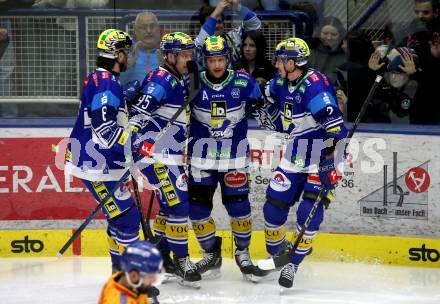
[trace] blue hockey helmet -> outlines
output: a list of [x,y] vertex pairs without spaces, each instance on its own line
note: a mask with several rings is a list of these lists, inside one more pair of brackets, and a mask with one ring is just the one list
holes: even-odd
[[146,241],[137,241],[134,243],[129,245],[124,252],[121,257],[121,267],[122,271],[127,272],[134,270],[136,270],[142,273],[157,273],[161,270],[163,261],[162,256],[160,252],[155,246],[150,243]]
[[231,52],[230,48],[228,44],[224,38],[220,36],[211,36],[207,38],[206,38],[203,44],[202,49],[203,56],[206,58],[207,57],[226,56],[229,60],[230,58],[230,52]]
[[275,57],[279,57],[284,60],[293,59],[298,67],[307,64],[310,55],[310,51],[309,47],[305,41],[299,38],[293,37],[294,38],[289,38],[282,41],[276,46],[275,51]]
[[133,43],[131,38],[129,34],[123,31],[116,29],[107,29],[100,34],[98,38],[97,45],[99,56],[111,59],[116,59],[118,51],[124,51],[127,55],[130,50]]
[[179,52],[187,50],[193,50],[195,46],[193,41],[191,37],[185,33],[179,32],[173,32],[164,35],[161,40],[160,49],[164,56],[169,52],[176,54]]

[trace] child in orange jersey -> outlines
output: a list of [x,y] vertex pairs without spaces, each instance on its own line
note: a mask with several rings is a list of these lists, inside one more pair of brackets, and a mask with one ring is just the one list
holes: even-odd
[[155,299],[158,294],[158,290],[154,288],[157,294],[152,294],[152,285],[158,278],[158,274],[162,267],[162,257],[158,249],[148,242],[144,241],[138,241],[128,246],[121,258],[121,265],[122,271],[113,274],[104,286],[99,300],[99,304],[148,304],[148,297]]

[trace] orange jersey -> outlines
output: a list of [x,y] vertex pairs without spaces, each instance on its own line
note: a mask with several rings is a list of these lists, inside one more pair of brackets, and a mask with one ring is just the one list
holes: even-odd
[[117,282],[117,281],[123,273],[118,272],[113,275],[110,278],[104,286],[102,290],[101,295],[99,300],[99,304],[147,304],[148,300],[147,295],[143,294],[139,295],[128,289],[122,285]]

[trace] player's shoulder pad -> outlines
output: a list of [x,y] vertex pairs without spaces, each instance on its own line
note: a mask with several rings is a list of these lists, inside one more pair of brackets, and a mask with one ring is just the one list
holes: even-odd
[[163,85],[161,86],[172,85],[173,81],[177,83],[177,81],[173,75],[166,70],[161,68],[159,68],[149,73],[147,81],[149,82],[153,82]]
[[281,77],[279,73],[277,73],[274,78],[273,78],[270,80],[271,84],[270,84],[272,88],[279,87],[283,87],[286,81],[286,79]]
[[311,75],[308,75],[304,81],[305,84],[310,87],[313,86],[320,86],[324,85],[326,86],[330,86],[330,83],[328,79],[325,75],[318,71],[314,69],[310,68],[308,72]]
[[246,72],[244,71],[235,71],[235,75],[234,84],[235,87],[240,87],[245,88],[249,86],[249,84],[253,85],[256,81],[253,77]]

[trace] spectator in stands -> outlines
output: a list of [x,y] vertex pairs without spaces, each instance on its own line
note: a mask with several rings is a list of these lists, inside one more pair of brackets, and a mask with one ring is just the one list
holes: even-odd
[[311,55],[309,61],[310,66],[319,70],[328,76],[328,77],[333,83],[336,79],[336,69],[345,62],[345,56],[341,47],[343,38],[345,37],[346,33],[345,29],[340,20],[335,17],[330,16],[323,19],[315,32],[315,39],[312,45]]
[[264,86],[266,82],[273,78],[276,72],[276,70],[269,60],[266,59],[266,40],[264,36],[260,30],[246,32],[243,36],[242,47],[242,55],[241,64],[240,68],[244,69],[248,73],[250,74],[256,79],[260,86]]
[[[418,83],[415,79],[417,70],[418,56],[413,49],[405,47],[398,47],[392,49],[383,59],[378,51],[373,53],[368,64],[370,69],[378,74],[384,73],[385,81],[382,82],[375,95],[370,108],[376,108],[374,113],[379,113],[379,116],[375,116],[374,122],[387,122],[392,119],[393,122],[407,122],[409,113],[414,103],[414,96],[417,89]],[[393,112],[389,115],[390,110]]]
[[401,31],[397,31],[396,36],[398,46],[406,46],[414,49],[419,57],[422,68],[426,64],[425,61],[430,57],[429,51],[427,22],[430,22],[438,17],[439,7],[439,0],[414,0],[415,6],[414,13],[415,11],[414,19],[405,27]]
[[439,85],[438,76],[440,69],[440,23],[439,18],[428,23],[429,35],[428,43],[430,48],[430,53],[425,63],[422,67],[422,71],[418,75],[419,85],[414,100],[413,104],[410,110],[410,123],[415,124],[440,124],[440,99],[438,93],[438,89]]
[[[237,68],[240,60],[242,38],[244,33],[253,30],[259,30],[261,27],[261,22],[258,18],[255,13],[250,10],[246,7],[240,4],[239,0],[220,0],[215,8],[206,6],[203,6],[199,12],[199,21],[202,26],[200,32],[195,41],[195,43],[198,53],[198,58],[201,59],[200,52],[204,41],[208,36],[219,35],[225,38],[231,50],[231,63],[232,67]],[[239,15],[243,20],[242,24],[226,33],[224,27],[224,11],[231,6],[239,13]]]
[[[342,47],[346,57],[346,62],[339,66],[336,73],[336,83],[335,87],[339,105],[341,110],[346,116],[347,121],[354,121],[356,118],[365,99],[368,94],[370,87],[367,85],[373,83],[375,76],[373,72],[368,67],[368,61],[371,55],[374,51],[374,47],[367,37],[359,33],[349,33],[343,40]],[[364,121],[369,120],[370,110],[364,116]]]
[[134,26],[134,31],[135,45],[128,59],[128,68],[126,72],[121,73],[120,80],[122,84],[135,80],[142,82],[148,72],[157,68],[163,63],[163,58],[159,49],[160,41],[163,33],[159,25],[158,20],[154,13],[145,10],[137,15]]

